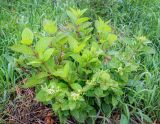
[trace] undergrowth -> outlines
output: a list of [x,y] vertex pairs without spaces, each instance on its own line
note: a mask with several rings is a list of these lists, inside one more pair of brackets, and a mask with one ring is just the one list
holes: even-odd
[[[112,25],[112,29],[118,34],[119,39],[117,45],[112,48],[115,50],[122,50],[127,44],[123,41],[134,42],[141,39],[151,43],[147,44],[154,49],[150,50],[146,50],[146,54],[140,55],[135,61],[139,61],[140,67],[132,76],[132,80],[128,80],[128,86],[124,88],[124,93],[121,100],[124,109],[129,108],[130,115],[139,120],[144,120],[144,118],[149,119],[144,115],[148,115],[152,120],[160,120],[160,108],[159,104],[160,98],[159,99],[160,91],[159,87],[160,85],[160,60],[159,49],[160,45],[159,36],[159,14],[160,16],[159,7],[160,3],[159,0],[153,0],[152,2],[148,0],[141,0],[143,1],[135,0],[84,0],[75,0],[49,0],[45,1],[41,0],[37,0],[33,1],[29,0],[9,1],[4,1],[0,0],[0,43],[0,102],[1,100],[0,107],[2,113],[10,98],[10,94],[13,93],[19,83],[18,82],[26,77],[25,73],[22,74],[20,70],[16,68],[14,60],[12,56],[13,54],[8,47],[15,43],[18,43],[21,39],[21,31],[26,27],[30,27],[34,32],[38,32],[42,30],[43,20],[45,18],[57,21],[59,27],[63,27],[65,24],[67,15],[65,10],[71,7],[77,7],[82,9],[86,8],[88,9],[86,14],[93,19],[100,17],[106,20],[110,20],[110,24]],[[126,115],[126,111],[122,112]]]

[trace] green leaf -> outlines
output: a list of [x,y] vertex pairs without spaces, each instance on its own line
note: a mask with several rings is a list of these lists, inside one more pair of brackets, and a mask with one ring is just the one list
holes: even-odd
[[81,60],[81,56],[78,54],[71,54],[70,56],[76,61],[80,63],[83,62]]
[[111,106],[109,104],[103,103],[102,104],[102,109],[106,116],[109,117],[112,111]]
[[68,37],[65,33],[61,32],[58,32],[52,43],[52,44],[57,45],[58,44],[62,45],[66,43],[68,41]]
[[129,124],[129,121],[127,117],[123,114],[121,114],[120,124]]
[[69,110],[69,102],[68,101],[64,101],[61,106],[61,108],[64,112],[64,110]]
[[92,23],[90,22],[86,22],[82,24],[81,25],[79,28],[80,31],[85,30],[86,30],[87,27],[88,29],[89,25],[90,27]]
[[53,72],[53,75],[59,77],[60,77],[66,81],[67,81],[66,77],[67,78],[66,74],[67,76],[67,72],[64,72],[64,68],[62,69],[58,69],[58,70]]
[[73,50],[78,47],[78,41],[74,38],[71,36],[68,37],[68,42],[71,49]]
[[116,97],[112,97],[112,103],[113,107],[117,107],[116,106],[118,103],[118,99],[117,101]]
[[105,96],[102,89],[100,88],[96,88],[94,91],[95,95],[99,97],[104,97]]
[[28,80],[25,84],[26,85],[23,85],[24,88],[28,88],[33,87],[39,84],[41,84],[45,81],[41,79],[37,79],[36,76],[34,76],[29,79]]
[[50,48],[46,50],[41,58],[41,60],[45,62],[46,61],[51,57],[54,51],[54,48]]
[[45,91],[44,90],[40,90],[36,95],[36,99],[41,102],[47,102],[51,100],[53,96],[49,94]]
[[24,88],[28,88],[33,87],[44,82],[45,77],[46,77],[49,75],[45,72],[42,72],[38,73],[38,74],[33,76],[27,80],[27,81],[23,86]]
[[76,102],[74,101],[69,101],[68,105],[70,110],[72,111],[73,110],[76,108]]
[[94,97],[95,95],[94,90],[89,90],[85,92],[85,95],[89,97]]
[[73,83],[77,78],[77,76],[75,70],[74,64],[70,61],[67,61],[67,62],[64,67],[64,72],[66,79],[66,81],[70,82],[68,83]]
[[78,122],[83,123],[84,123],[84,122],[87,117],[87,113],[83,111],[79,110],[73,110],[72,109],[71,114]]
[[53,72],[53,75],[59,77],[65,78],[65,75],[63,69],[58,69],[58,70]]
[[110,87],[109,83],[111,82],[103,82],[101,83],[100,84],[100,88],[103,90],[108,90]]
[[42,54],[47,48],[51,43],[51,41],[54,39],[51,37],[43,37],[45,38],[41,38],[36,44],[35,47],[36,53],[37,51],[39,55],[43,55]]
[[78,92],[80,92],[82,90],[82,86],[81,85],[77,83],[72,83],[74,84],[71,84],[72,89]]
[[33,60],[35,61],[32,61],[28,63],[27,64],[27,65],[31,65],[36,67],[40,65],[41,63],[41,61],[37,60]]
[[98,58],[94,58],[92,59],[87,63],[99,63],[99,59]]
[[76,72],[74,70],[74,66],[72,62],[69,61],[68,60],[63,68],[56,70],[58,71],[53,72],[53,75],[56,76],[60,77],[64,80],[70,83],[74,82],[77,78]]
[[51,72],[55,71],[56,64],[54,58],[50,58],[49,60],[45,62],[45,64],[48,68],[48,69],[44,68],[47,72],[49,70],[49,72],[53,73]]
[[65,77],[66,77],[70,76],[68,75],[70,70],[71,69],[70,64],[71,63],[67,62],[64,67],[64,73]]
[[43,26],[45,31],[50,34],[53,34],[57,32],[57,27],[56,22],[49,20],[44,20]]
[[111,32],[111,27],[105,22],[100,18],[98,18],[100,19],[95,22],[95,26],[97,30],[98,33],[102,33],[107,34],[105,33]]
[[79,10],[80,12],[80,16],[84,14],[87,10],[88,9],[82,9],[84,10]]
[[33,41],[34,36],[32,32],[29,28],[25,28],[22,33],[22,38],[21,43],[27,45],[31,45]]
[[85,22],[89,20],[89,18],[88,17],[85,17],[77,19],[76,24],[78,25]]
[[14,45],[10,47],[11,49],[11,50],[24,54],[33,55],[34,54],[31,48],[25,45],[23,45],[17,44],[19,45]]
[[61,104],[57,102],[52,104],[52,109],[56,112],[61,108]]
[[84,42],[78,45],[78,46],[74,48],[74,53],[78,53],[81,52],[86,45],[86,42]]
[[73,23],[75,23],[77,19],[77,18],[71,11],[67,11],[67,14]]
[[110,45],[111,45],[117,40],[117,36],[114,34],[108,34],[108,38],[107,39]]
[[90,27],[82,31],[86,34],[92,33],[90,32],[93,31],[94,28]]
[[82,9],[84,10],[70,8],[70,11],[74,16],[79,17],[83,15],[86,11],[88,9]]

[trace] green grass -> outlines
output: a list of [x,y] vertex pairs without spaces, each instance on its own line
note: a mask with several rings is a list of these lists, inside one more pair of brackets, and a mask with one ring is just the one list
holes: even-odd
[[[131,116],[133,114],[137,116],[137,118],[144,117],[143,114],[147,115],[153,119],[160,119],[160,103],[159,105],[160,97],[160,39],[160,0],[121,0],[122,2],[115,0],[76,0],[57,0],[57,3],[55,3],[51,0],[14,0],[8,1],[0,0],[0,64],[0,109],[4,108],[4,105],[8,102],[11,91],[10,88],[14,90],[17,84],[17,81],[21,79],[23,75],[19,74],[14,64],[12,56],[13,56],[12,52],[10,51],[9,46],[16,42],[20,41],[21,32],[24,27],[29,27],[35,32],[41,29],[42,22],[44,18],[56,20],[59,23],[65,23],[64,17],[66,16],[65,10],[72,6],[76,6],[80,8],[88,8],[88,15],[92,18],[96,18],[99,16],[107,20],[110,20],[113,27],[118,33],[120,38],[128,37],[129,40],[138,36],[145,36],[152,42],[151,46],[155,47],[156,53],[153,55],[149,55],[141,56],[137,61],[141,61],[141,67],[139,71],[135,74],[134,81],[131,81],[129,85],[126,89],[126,93],[121,101],[130,108],[132,108],[130,112]],[[133,103],[132,103],[127,99],[133,99]]]

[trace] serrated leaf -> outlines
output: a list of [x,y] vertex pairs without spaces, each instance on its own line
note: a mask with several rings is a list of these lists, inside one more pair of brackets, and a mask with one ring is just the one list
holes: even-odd
[[50,34],[55,34],[53,33],[57,32],[57,26],[56,22],[49,20],[44,20],[43,27],[46,32]]
[[10,47],[11,49],[11,50],[24,54],[33,55],[34,54],[31,48],[25,45],[16,44],[18,45],[14,45]]
[[32,32],[29,28],[25,28],[22,33],[22,38],[21,43],[27,45],[31,45],[33,41],[34,36]]

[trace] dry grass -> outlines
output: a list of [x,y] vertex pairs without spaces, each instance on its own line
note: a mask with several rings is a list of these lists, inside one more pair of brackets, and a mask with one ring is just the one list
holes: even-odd
[[6,112],[7,113],[5,117],[4,118],[6,124],[57,124],[58,122],[57,117],[52,114],[51,108],[47,107],[48,106],[43,105],[35,100],[34,97],[34,90],[32,89],[28,89],[24,90],[19,88],[16,89],[17,97],[12,100],[7,107]]

